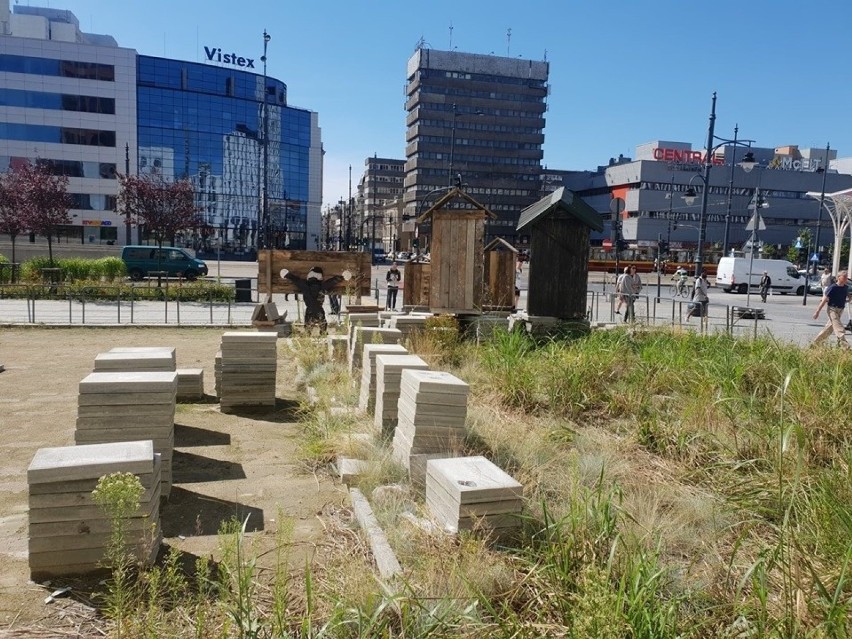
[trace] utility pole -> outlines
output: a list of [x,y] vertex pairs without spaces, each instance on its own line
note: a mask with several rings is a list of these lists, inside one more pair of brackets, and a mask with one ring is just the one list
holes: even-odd
[[[129,246],[132,242],[131,235],[131,218],[129,206],[127,206],[125,213],[126,218],[125,222],[126,228],[126,233],[125,244]],[[130,169],[129,142],[125,144],[125,177],[129,177]]]

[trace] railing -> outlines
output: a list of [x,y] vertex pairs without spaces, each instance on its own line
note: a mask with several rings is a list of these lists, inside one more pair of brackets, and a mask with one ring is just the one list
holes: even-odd
[[86,289],[59,284],[19,284],[4,286],[0,292],[0,324],[118,325],[186,325],[243,326],[250,325],[254,304],[214,300],[213,293],[208,293],[207,298],[199,301],[196,294],[188,296],[178,287],[163,286],[157,296],[161,299],[151,299],[151,293],[140,294],[134,289],[116,286],[97,286],[98,295],[89,294]]
[[[634,323],[649,326],[669,326],[686,327],[691,325],[702,334],[719,331],[733,335],[757,337],[760,332],[763,317],[761,312],[743,312],[757,309],[746,309],[742,306],[708,303],[706,316],[687,319],[689,309],[693,302],[680,298],[666,298],[647,295],[636,295],[634,301]],[[620,316],[615,313],[618,294],[587,291],[587,315],[590,322],[624,322],[624,310]]]

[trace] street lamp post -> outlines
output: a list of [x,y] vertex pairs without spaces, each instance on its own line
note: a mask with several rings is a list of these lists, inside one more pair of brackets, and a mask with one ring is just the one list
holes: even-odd
[[[701,207],[699,217],[699,226],[698,243],[695,262],[695,272],[696,278],[703,269],[704,253],[703,247],[705,242],[709,191],[709,180],[715,151],[726,144],[749,147],[754,140],[737,140],[736,135],[734,140],[722,139],[715,135],[715,122],[716,116],[715,112],[717,95],[714,91],[712,98],[711,111],[709,121],[706,149],[702,174],[695,175],[702,180],[704,188],[702,192]],[[731,192],[733,181],[733,168],[728,197],[730,202]],[[727,240],[729,213],[726,217],[726,244]],[[695,196],[693,191],[693,202]],[[718,139],[718,143],[713,145]]]
[[262,180],[261,203],[261,218],[258,225],[258,244],[263,243],[266,249],[270,247],[270,243],[268,211],[268,115],[267,92],[266,86],[267,82],[267,48],[271,37],[264,28],[263,37],[263,54],[260,60],[263,64],[262,109],[262,126],[263,130],[262,153]]
[[826,187],[826,178],[828,171],[830,144],[827,143],[826,147],[825,164],[822,168],[823,170],[823,175],[821,193],[819,203],[818,220],[817,220],[815,236],[815,248],[814,252],[818,259],[814,262],[813,273],[816,274],[819,262],[820,252],[820,234],[825,197]]

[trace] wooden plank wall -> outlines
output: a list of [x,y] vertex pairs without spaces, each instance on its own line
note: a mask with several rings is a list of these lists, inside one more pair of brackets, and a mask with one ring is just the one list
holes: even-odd
[[430,300],[431,276],[431,263],[413,262],[408,262],[404,266],[403,306],[429,306]]
[[563,219],[552,217],[542,220],[533,226],[531,232],[531,253],[534,257],[529,263],[529,284],[527,310],[529,314],[566,319],[581,319],[586,316],[589,243],[589,228],[573,218]]
[[514,307],[515,303],[514,288],[515,290],[516,254],[508,250],[492,250],[485,253],[485,289],[484,293],[485,299],[484,307],[495,309],[510,309]]
[[433,312],[476,313],[481,311],[483,295],[484,257],[484,211],[438,211],[432,218],[432,282],[429,305]]
[[270,253],[272,253],[272,293],[277,294],[299,292],[295,285],[279,276],[284,268],[304,278],[313,266],[322,267],[325,278],[340,274],[345,270],[352,272],[352,280],[343,282],[334,290],[339,294],[371,295],[371,263],[370,254],[363,252],[268,250],[260,250],[258,256],[258,293],[268,293],[267,268]]

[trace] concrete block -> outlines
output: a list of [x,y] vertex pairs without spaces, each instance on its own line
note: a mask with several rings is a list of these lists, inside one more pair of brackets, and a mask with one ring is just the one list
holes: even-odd
[[27,479],[30,484],[97,478],[103,475],[115,472],[152,473],[154,469],[154,443],[148,440],[127,442],[51,448],[42,448],[37,451],[27,470]]

